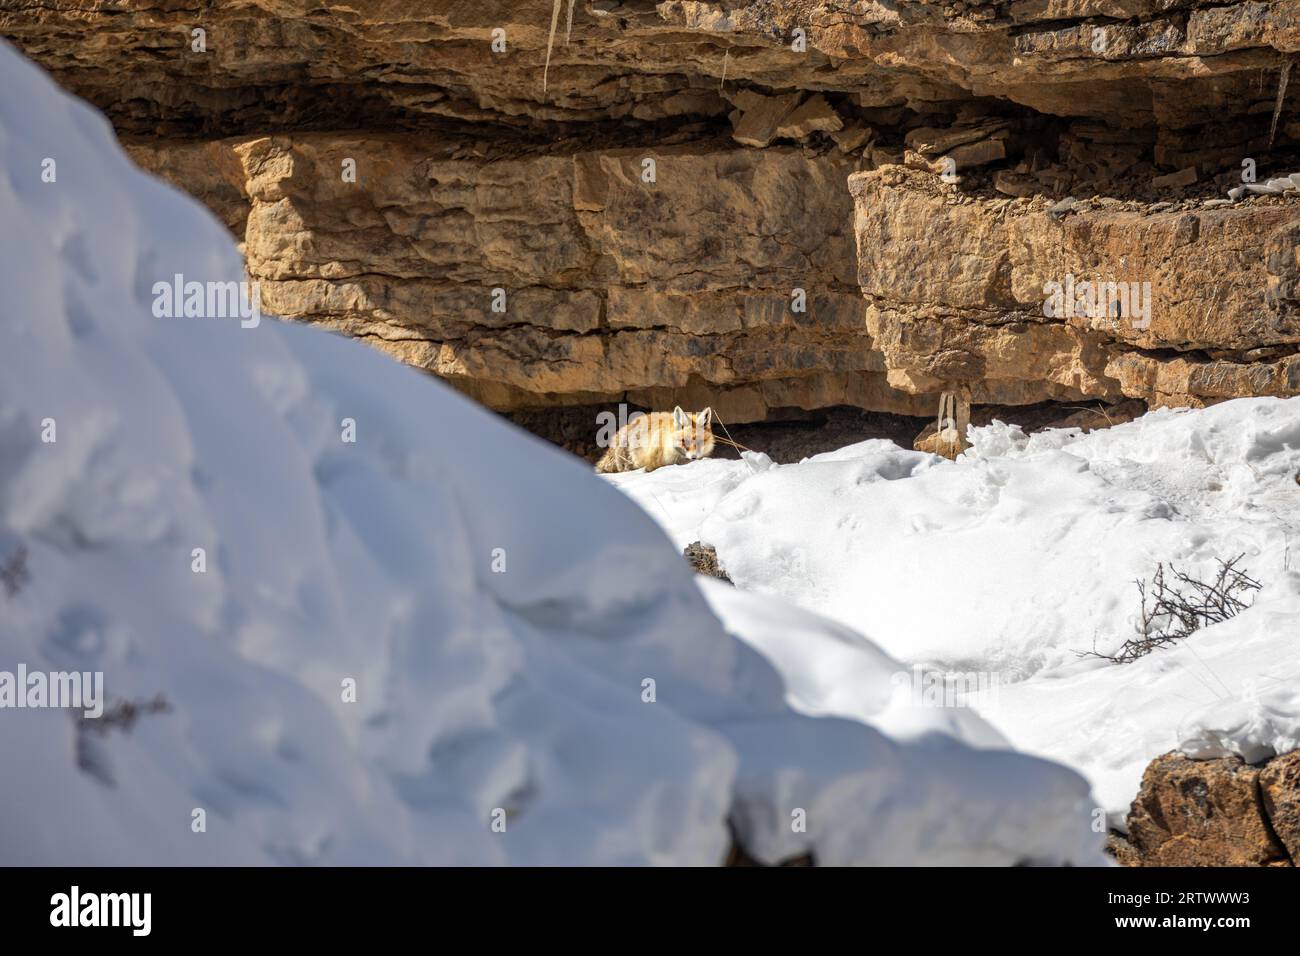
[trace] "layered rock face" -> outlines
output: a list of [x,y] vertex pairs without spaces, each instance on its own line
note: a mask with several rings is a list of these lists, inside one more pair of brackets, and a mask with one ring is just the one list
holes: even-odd
[[[0,33],[109,115],[137,161],[199,197],[241,238],[266,310],[354,334],[504,410],[607,403],[714,405],[726,421],[759,421],[782,409],[845,405],[900,414],[930,414],[946,390],[1002,406],[1088,399],[1180,404],[1300,390],[1295,200],[1277,177],[1300,168],[1300,125],[1292,121],[1290,57],[1300,49],[1300,0],[1229,3],[1186,0],[1017,0],[999,4],[798,0],[705,3],[669,0],[236,1],[214,5],[178,0],[0,0]],[[1236,204],[1223,197],[1246,175],[1253,189]]]
[[1153,404],[1195,404],[1242,395],[1294,394],[1300,385],[1300,315],[1295,308],[1296,238],[1300,225],[1300,205],[1286,202],[1208,208],[1198,203],[1153,213],[1137,204],[1084,202],[1058,211],[1045,199],[971,198],[944,191],[933,175],[889,166],[850,178],[857,205],[856,228],[859,250],[889,248],[893,255],[862,255],[858,277],[868,301],[866,326],[884,356],[890,384],[913,393],[961,386],[979,403],[1018,404],[1050,400],[1141,398]]
[[[204,197],[246,239],[245,252],[268,313],[323,323],[381,346],[406,361],[445,376],[491,406],[506,409],[540,403],[593,402],[624,394],[638,404],[715,404],[727,420],[761,419],[769,406],[855,404],[909,412],[913,399],[886,386],[883,363],[867,332],[854,276],[851,201],[844,183],[855,167],[840,154],[809,158],[797,149],[737,150],[700,144],[516,154],[522,144],[475,143],[485,158],[454,158],[466,145],[438,143],[416,134],[380,138],[308,133],[156,148],[150,144],[128,146],[139,163],[179,182],[192,182],[204,167],[224,176]],[[357,183],[340,178],[344,162],[356,163]],[[802,227],[787,238],[783,229],[793,221]]]

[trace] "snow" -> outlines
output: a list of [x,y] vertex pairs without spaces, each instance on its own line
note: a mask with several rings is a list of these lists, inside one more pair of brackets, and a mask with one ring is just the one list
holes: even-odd
[[[1000,422],[970,430],[974,447],[955,463],[874,439],[786,466],[717,459],[655,472],[609,477],[682,545],[698,540],[715,547],[721,564],[740,589],[789,600],[871,638],[886,654],[927,671],[987,674],[993,691],[970,703],[1017,748],[1068,764],[1085,774],[1114,825],[1121,826],[1146,766],[1154,756],[1179,748],[1198,758],[1236,753],[1253,762],[1295,748],[1300,735],[1300,576],[1293,572],[1292,543],[1300,526],[1300,399],[1234,400],[1203,410],[1156,410],[1135,422],[1083,435],[1076,428],[1029,435]],[[1250,608],[1237,617],[1198,632],[1183,644],[1121,666],[1082,655],[1114,652],[1135,630],[1140,603],[1136,585],[1165,561],[1203,578],[1240,553],[1243,567],[1264,585]],[[878,689],[854,669],[836,664],[841,651],[808,643],[798,693],[812,711],[842,701],[871,699]],[[839,706],[835,712],[871,723],[871,712]]]
[[[0,669],[103,671],[109,708],[164,697],[166,711],[142,714],[131,727],[81,724],[57,709],[0,709],[0,864],[711,864],[723,859],[732,823],[749,851],[768,861],[811,851],[820,863],[1098,863],[1087,783],[1070,769],[1010,750],[975,713],[931,713],[889,694],[900,665],[868,641],[821,617],[755,594],[703,592],[680,554],[642,511],[571,457],[511,427],[433,380],[353,341],[272,319],[155,318],[154,283],[241,281],[243,266],[225,230],[194,202],[134,169],[101,118],[0,42],[0,262],[6,293],[0,361],[0,565],[26,550],[29,576],[15,595],[0,594]],[[833,675],[792,653],[791,636],[840,654],[845,673],[870,694],[821,692]],[[665,481],[689,475],[726,477],[724,462],[702,462],[695,471],[665,469]],[[705,490],[724,505],[749,480]],[[56,160],[56,182],[41,179],[45,159]]]

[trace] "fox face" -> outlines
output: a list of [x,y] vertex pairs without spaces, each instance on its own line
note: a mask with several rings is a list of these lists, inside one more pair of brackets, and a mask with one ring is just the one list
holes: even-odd
[[707,407],[701,412],[692,414],[684,412],[678,405],[673,412],[673,420],[675,440],[674,444],[680,455],[688,460],[697,460],[708,456],[714,448],[714,437],[711,429],[712,413],[711,407]]

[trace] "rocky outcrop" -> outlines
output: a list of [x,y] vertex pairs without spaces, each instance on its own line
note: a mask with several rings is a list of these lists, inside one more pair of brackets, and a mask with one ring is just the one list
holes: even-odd
[[1261,766],[1250,766],[1237,756],[1197,761],[1178,753],[1165,754],[1149,764],[1128,819],[1128,839],[1114,836],[1111,850],[1122,864],[1136,866],[1294,866],[1300,856],[1300,750],[1273,758]]
[[1293,864],[1300,865],[1300,751],[1295,751],[1269,761],[1261,771],[1259,779],[1260,791],[1265,814],[1273,833],[1285,849]]
[[713,577],[731,583],[731,579],[725,570],[719,565],[715,548],[697,541],[687,545],[684,550],[684,556],[688,562],[698,574]]
[[[1117,126],[1174,129],[1253,116],[1271,107],[1276,85],[1261,84],[1261,72],[1275,80],[1288,55],[1300,49],[1300,1],[1213,3],[1202,0],[1009,0],[997,3],[936,3],[929,0],[847,4],[833,0],[580,0],[551,41],[553,0],[456,0],[430,5],[383,0],[241,0],[220,4],[147,0],[67,0],[58,4],[2,0],[0,30],[132,131],[210,133],[329,123],[338,128],[367,117],[413,123],[432,117],[524,124],[725,114],[721,80],[775,89],[849,92],[863,105],[925,109],[974,98],[1000,99],[1044,115],[1097,117]],[[202,49],[196,49],[195,29],[204,30]]]
[[1063,211],[1047,200],[963,196],[930,172],[888,166],[851,176],[861,287],[868,300],[866,323],[896,389],[929,394],[947,385],[967,387],[975,403],[1023,404],[1047,400],[1139,398],[1155,404],[1193,404],[1245,394],[1295,394],[1300,387],[1300,315],[1293,297],[1297,273],[1295,237],[1300,230],[1300,205],[1284,202],[1217,207],[1188,203],[1156,213],[1138,204],[1076,202]]
[[[960,390],[978,405],[1083,401],[1198,404],[1238,395],[1300,393],[1296,196],[1248,194],[1236,205],[1225,197],[1249,165],[1260,181],[1300,168],[1300,130],[1288,95],[1291,57],[1300,51],[1300,0],[1021,0],[841,4],[832,0],[521,0],[459,0],[429,5],[376,0],[241,0],[220,4],[141,0],[0,0],[0,32],[109,115],[137,161],[201,198],[243,242],[265,309],[358,336],[506,411],[611,403],[713,405],[726,422],[760,421],[789,410],[842,406],[930,417],[942,392]],[[1073,281],[1150,284],[1150,315],[1045,311],[1046,287]]]
[[[816,408],[844,403],[913,415],[923,403],[887,387],[883,362],[862,322],[862,302],[856,286],[851,200],[843,184],[856,165],[837,152],[811,156],[798,149],[738,150],[717,143],[541,152],[522,141],[438,142],[417,134],[383,137],[306,133],[165,146],[131,143],[130,152],[139,163],[196,191],[243,238],[249,271],[260,283],[263,307],[272,314],[309,320],[367,340],[407,362],[444,376],[497,409],[624,400],[646,406],[674,403],[714,407],[726,422],[762,419],[770,407]],[[344,163],[354,164],[356,181],[343,177]]]

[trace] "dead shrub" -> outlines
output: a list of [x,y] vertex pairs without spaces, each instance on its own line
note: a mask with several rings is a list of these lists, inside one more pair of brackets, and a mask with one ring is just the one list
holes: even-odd
[[1142,603],[1137,635],[1124,642],[1115,654],[1103,654],[1096,651],[1078,652],[1080,657],[1095,657],[1115,663],[1131,663],[1158,649],[1179,643],[1199,629],[1232,618],[1250,606],[1249,597],[1262,586],[1237,566],[1245,554],[1241,554],[1228,561],[1218,559],[1218,571],[1212,579],[1202,581],[1171,565],[1159,564],[1151,582],[1136,581]]

